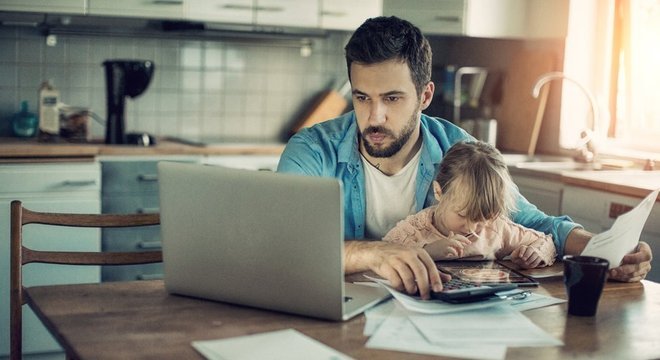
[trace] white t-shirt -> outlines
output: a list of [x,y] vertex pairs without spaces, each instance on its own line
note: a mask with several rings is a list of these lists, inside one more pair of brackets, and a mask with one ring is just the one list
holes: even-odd
[[365,234],[368,239],[380,239],[399,222],[415,211],[415,185],[421,153],[421,148],[406,166],[394,175],[388,176],[369,163],[362,155],[361,158],[365,171],[366,211],[366,223]]

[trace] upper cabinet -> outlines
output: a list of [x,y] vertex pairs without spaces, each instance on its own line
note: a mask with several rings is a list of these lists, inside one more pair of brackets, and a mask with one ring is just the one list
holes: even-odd
[[111,1],[105,0],[89,0],[88,15],[95,15],[129,17],[149,18],[170,19],[183,19],[184,0],[115,0]]
[[408,20],[419,27],[426,34],[466,36],[490,38],[562,38],[566,36],[568,20],[568,0],[417,0],[413,6],[409,0],[384,0],[383,7],[383,14],[397,16]]
[[185,18],[189,20],[236,24],[272,26],[286,26],[316,28],[319,23],[319,5],[318,1],[298,0],[185,0]]
[[320,0],[320,27],[324,29],[344,30],[353,31],[367,19],[382,15],[383,8],[382,0],[363,0],[359,1],[351,0]]
[[0,3],[0,10],[6,11],[37,12],[41,13],[45,12],[54,13],[79,14],[84,14],[86,11],[86,4],[87,0],[2,0]]

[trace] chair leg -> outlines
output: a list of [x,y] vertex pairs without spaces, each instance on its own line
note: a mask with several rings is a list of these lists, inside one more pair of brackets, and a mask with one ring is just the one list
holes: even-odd
[[10,360],[20,360],[22,357],[22,306],[20,302],[17,298],[17,296],[12,296],[10,300],[11,303],[10,308]]

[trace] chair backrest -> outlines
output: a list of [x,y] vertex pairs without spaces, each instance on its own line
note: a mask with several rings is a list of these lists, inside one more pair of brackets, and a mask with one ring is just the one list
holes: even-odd
[[[29,263],[40,263],[78,265],[130,265],[162,262],[162,251],[126,252],[83,252],[61,251],[41,251],[28,248],[23,245],[23,226],[29,224],[40,224],[56,226],[104,228],[131,227],[154,225],[160,224],[160,214],[90,214],[52,213],[32,211],[23,207],[22,202],[16,200],[11,202],[10,271],[10,359],[20,359],[22,352],[22,305],[26,303],[22,277],[22,266]],[[52,239],[52,241],[64,241],[57,239]]]

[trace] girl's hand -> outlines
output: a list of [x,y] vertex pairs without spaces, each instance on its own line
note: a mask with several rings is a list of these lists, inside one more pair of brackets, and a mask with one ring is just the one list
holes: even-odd
[[526,269],[535,268],[543,265],[544,262],[537,248],[525,245],[523,245],[511,252],[511,261],[515,264],[521,267]]
[[435,241],[424,246],[424,248],[434,260],[440,260],[453,259],[463,257],[464,253],[464,247],[471,244],[471,241],[464,236],[450,232],[448,238],[442,238]]

